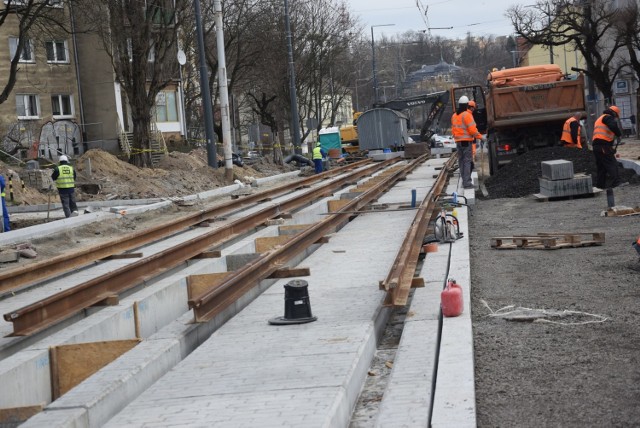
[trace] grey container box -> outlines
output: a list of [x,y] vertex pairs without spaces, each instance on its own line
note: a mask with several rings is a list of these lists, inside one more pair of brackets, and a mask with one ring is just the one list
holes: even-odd
[[562,180],[551,180],[544,178],[539,178],[540,190],[541,194],[548,197],[558,197],[589,194],[593,193],[592,178],[590,175],[576,175],[574,178]]
[[408,140],[408,117],[400,112],[385,108],[376,108],[364,112],[357,120],[359,147],[362,150],[371,150],[404,147]]
[[558,180],[571,179],[574,175],[573,164],[571,161],[563,160],[554,160],[552,161],[547,161],[541,162],[542,177],[551,180]]

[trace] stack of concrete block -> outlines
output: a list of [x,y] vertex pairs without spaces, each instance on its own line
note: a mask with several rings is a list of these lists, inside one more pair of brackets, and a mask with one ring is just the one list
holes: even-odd
[[550,197],[560,197],[593,193],[592,179],[590,175],[574,175],[573,165],[572,161],[562,160],[549,161],[541,162],[542,175],[539,179],[540,188],[540,192],[543,196]]
[[53,186],[53,181],[51,177],[52,170],[44,170],[39,169],[35,170],[26,170],[26,180],[23,176],[23,180],[31,186],[41,190],[45,190],[49,188],[49,186]]

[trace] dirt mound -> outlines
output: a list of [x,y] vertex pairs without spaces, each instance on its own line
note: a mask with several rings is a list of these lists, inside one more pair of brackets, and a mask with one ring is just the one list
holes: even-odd
[[[591,176],[595,186],[596,170],[594,155],[590,150],[580,150],[562,147],[549,147],[530,151],[518,157],[503,167],[499,169],[497,173],[486,180],[485,185],[489,194],[488,199],[501,198],[518,198],[534,194],[540,191],[538,178],[541,177],[541,162],[553,160],[565,160],[573,162],[574,173],[584,173]],[[619,173],[622,181],[627,181],[633,185],[640,185],[640,177],[634,171],[623,168],[619,163]]]
[[[98,149],[92,149],[73,161],[78,175],[77,184],[77,201],[121,199],[135,199],[183,196],[225,186],[224,168],[214,169],[208,166],[206,149],[197,149],[187,153],[177,151],[169,153],[156,168],[139,168],[105,151]],[[249,183],[252,179],[278,174],[295,169],[288,165],[282,166],[275,164],[270,159],[262,158],[251,165],[233,166],[234,179]],[[32,187],[27,183],[23,191],[19,179],[14,178],[13,186],[14,192],[14,203],[9,202],[9,192],[7,188],[7,200],[10,204],[19,205],[25,204],[30,205],[47,203],[48,199],[47,193]],[[14,177],[21,176],[26,177],[26,169],[15,166],[10,166],[0,162],[0,173],[7,178],[10,170],[15,172]],[[89,189],[91,184],[99,185],[100,191],[96,194],[91,194],[84,191]],[[54,187],[51,202],[58,202],[57,192]]]

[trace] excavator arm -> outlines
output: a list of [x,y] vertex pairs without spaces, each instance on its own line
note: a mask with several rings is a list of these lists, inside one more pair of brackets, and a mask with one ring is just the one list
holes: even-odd
[[437,123],[443,113],[445,108],[449,101],[450,97],[449,91],[443,91],[434,93],[422,95],[414,97],[389,101],[381,105],[381,107],[399,111],[427,105],[431,103],[431,107],[421,129],[420,138],[421,141],[428,141],[435,131],[430,128],[435,123]]

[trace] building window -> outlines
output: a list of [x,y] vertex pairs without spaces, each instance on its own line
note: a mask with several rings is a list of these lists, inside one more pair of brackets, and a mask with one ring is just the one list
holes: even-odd
[[68,56],[67,41],[47,41],[45,43],[47,58],[47,62],[52,63],[68,63],[69,61]]
[[51,95],[52,110],[52,114],[54,118],[64,118],[73,117],[74,114],[73,103],[71,95]]
[[39,99],[38,95],[30,94],[16,94],[16,112],[19,119],[39,119],[40,110]]
[[[19,62],[35,62],[33,43],[30,39],[26,39],[20,57]],[[15,56],[17,51],[18,41],[19,39],[15,37],[9,37],[10,53],[10,57],[12,60]]]
[[160,91],[156,97],[156,101],[155,112],[156,122],[177,122],[178,118],[176,96],[176,91]]

